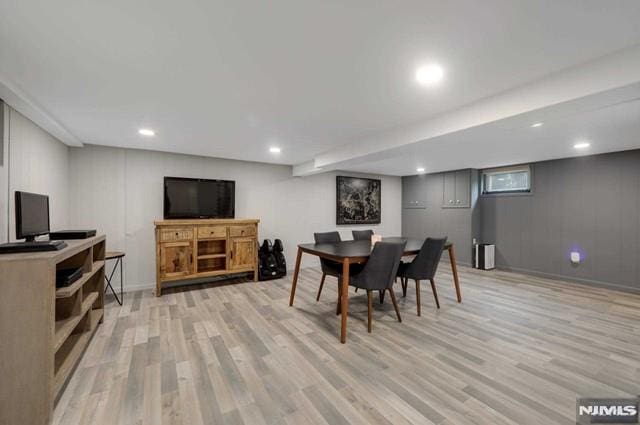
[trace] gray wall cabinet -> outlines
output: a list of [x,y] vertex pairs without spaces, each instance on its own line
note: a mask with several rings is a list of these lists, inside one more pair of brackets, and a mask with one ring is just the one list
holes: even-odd
[[410,176],[402,179],[402,194],[403,208],[412,209],[422,209],[426,208],[427,193],[426,180],[426,175],[417,175],[415,176]]
[[[475,208],[443,208],[442,202],[444,194],[445,182],[445,173],[438,173],[403,177],[403,196],[402,225],[402,235],[406,237],[422,238],[447,236],[455,245],[458,263],[470,265],[471,260],[471,240],[479,235],[473,233],[476,214]],[[417,208],[408,202],[415,199],[424,200],[424,208]],[[472,181],[477,181],[477,170],[464,170]],[[455,173],[452,173],[453,177],[450,182],[455,193]],[[472,198],[477,199],[477,190]],[[470,182],[467,191],[472,186]],[[475,200],[471,204],[475,205]]]
[[471,205],[471,170],[467,169],[444,173],[442,208],[469,208]]

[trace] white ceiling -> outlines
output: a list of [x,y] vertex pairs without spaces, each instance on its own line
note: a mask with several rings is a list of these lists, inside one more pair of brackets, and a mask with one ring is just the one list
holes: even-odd
[[[640,1],[559,0],[516,2],[511,0],[401,1],[376,0],[312,1],[297,0],[261,1],[168,0],[52,1],[0,1],[0,96],[64,141],[148,149],[286,164],[322,163],[324,169],[339,168],[404,175],[414,173],[417,162],[435,170],[433,163],[458,168],[512,159],[526,161],[539,158],[541,152],[556,157],[573,155],[572,150],[542,140],[566,140],[583,131],[596,135],[637,131],[638,108],[634,103],[608,111],[564,120],[547,111],[551,124],[535,135],[505,131],[501,123],[470,126],[460,138],[440,134],[436,140],[443,148],[423,142],[406,152],[407,146],[381,145],[376,148],[386,159],[351,156],[332,161],[350,144],[352,152],[389,131],[433,120],[473,103],[518,89],[555,74],[640,43]],[[417,64],[437,60],[446,70],[445,82],[434,90],[417,86],[413,77]],[[446,162],[475,143],[473,164],[465,159]],[[607,143],[608,151],[640,146],[623,136],[620,143]],[[136,134],[139,127],[154,128],[158,136],[148,140]],[[593,129],[594,122],[619,124],[612,130]],[[495,155],[508,143],[519,155]],[[267,151],[270,145],[279,145],[283,152],[276,157]],[[492,120],[509,119],[510,113]]]

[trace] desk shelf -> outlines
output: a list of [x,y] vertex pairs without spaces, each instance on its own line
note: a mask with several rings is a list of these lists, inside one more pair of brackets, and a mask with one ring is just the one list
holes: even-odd
[[[104,314],[104,282],[105,236],[96,236],[80,240],[66,240],[67,246],[59,251],[53,251],[7,254],[0,256],[0,285],[3,289],[3,295],[0,299],[0,309],[7,320],[0,320],[0,333],[2,340],[0,347],[0,357],[4,363],[2,381],[0,388],[0,424],[46,424],[52,421],[53,408],[101,322]],[[57,271],[71,268],[81,268],[82,277],[67,287],[55,288]]]

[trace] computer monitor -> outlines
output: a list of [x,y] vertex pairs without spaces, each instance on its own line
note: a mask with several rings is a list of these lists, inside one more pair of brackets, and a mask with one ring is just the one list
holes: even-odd
[[49,198],[45,195],[16,191],[15,194],[15,209],[16,239],[25,239],[28,241],[34,241],[36,236],[48,234],[50,230],[49,213]]

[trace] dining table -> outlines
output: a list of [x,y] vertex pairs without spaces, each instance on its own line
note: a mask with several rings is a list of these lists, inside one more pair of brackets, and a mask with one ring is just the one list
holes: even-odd
[[[339,302],[339,310],[341,317],[340,343],[346,343],[347,335],[347,323],[349,300],[348,301],[349,272],[350,264],[363,264],[367,262],[372,250],[372,244],[370,240],[351,240],[332,243],[306,243],[298,245],[295,267],[290,296],[289,306],[293,306],[301,262],[302,254],[304,253],[336,262],[342,265],[341,294]],[[384,237],[381,241],[390,242],[405,242],[404,257],[418,254],[425,240],[417,238],[393,237]],[[454,245],[451,241],[444,245],[444,250],[448,251],[456,294],[458,303],[462,302],[461,293],[457,269]]]

